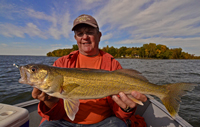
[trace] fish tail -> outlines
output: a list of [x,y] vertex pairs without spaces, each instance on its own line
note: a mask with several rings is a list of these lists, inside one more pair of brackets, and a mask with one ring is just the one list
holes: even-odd
[[181,101],[181,97],[187,93],[187,91],[189,91],[193,90],[196,85],[195,84],[187,83],[175,83],[173,84],[169,84],[164,87],[166,87],[168,92],[165,96],[161,98],[161,100],[165,106],[166,108],[173,118],[175,118],[176,115],[179,109],[180,104],[179,104]]

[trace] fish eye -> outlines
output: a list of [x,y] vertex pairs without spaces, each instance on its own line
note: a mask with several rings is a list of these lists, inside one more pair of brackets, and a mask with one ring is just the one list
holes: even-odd
[[36,69],[34,68],[32,68],[32,72],[35,72]]
[[32,72],[36,72],[38,70],[34,67],[32,67],[31,70]]

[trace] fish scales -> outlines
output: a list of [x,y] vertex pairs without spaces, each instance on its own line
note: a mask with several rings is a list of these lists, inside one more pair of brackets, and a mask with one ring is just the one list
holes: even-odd
[[[112,95],[117,94],[120,92],[124,92],[126,94],[130,94],[134,90],[144,94],[148,94],[153,95],[159,97],[173,118],[179,110],[179,103],[181,99],[181,96],[185,95],[187,91],[193,90],[196,84],[188,83],[178,83],[162,85],[158,85],[150,83],[149,81],[136,70],[124,69],[113,71],[109,71],[90,69],[65,68],[61,68],[44,65],[30,64],[31,65],[19,66],[21,77],[19,82],[24,84],[28,84],[41,90],[49,95],[64,99],[64,105],[67,116],[72,120],[74,120],[75,116],[78,111],[79,107],[79,99],[94,99],[101,98]],[[139,104],[141,104],[141,102],[137,100],[132,100]]]

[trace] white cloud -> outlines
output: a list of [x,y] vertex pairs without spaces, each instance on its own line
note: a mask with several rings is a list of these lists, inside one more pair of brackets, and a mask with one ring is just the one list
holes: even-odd
[[4,43],[0,44],[1,47],[7,47],[8,45]]
[[71,32],[72,24],[70,22],[70,15],[67,11],[60,19],[61,19],[61,27],[62,35],[67,38],[69,37],[69,33]]
[[18,37],[23,38],[25,37],[25,33],[32,37],[33,37],[37,36],[45,39],[47,38],[44,33],[45,32],[40,31],[37,26],[32,23],[27,23],[26,26],[22,27],[23,26],[17,26],[12,24],[6,23],[4,24],[0,24],[1,30],[0,29],[0,34],[1,34],[7,37],[14,37],[14,36]]
[[108,45],[110,43],[107,41],[104,43]]
[[51,47],[58,47],[62,46],[62,44],[52,44]]
[[143,44],[146,43],[150,43],[163,44],[169,47],[169,46],[172,47],[196,47],[196,46],[200,47],[200,37],[190,38],[166,38],[156,37],[158,38],[154,38],[140,39],[129,39],[116,42],[114,43],[117,44],[125,44],[140,43],[140,44],[143,43]]
[[70,15],[69,12],[65,12],[65,13],[61,15],[62,14],[57,14],[55,11],[51,14],[53,15],[49,15],[42,13],[44,12],[38,12],[37,10],[37,12],[32,9],[28,9],[28,14],[31,18],[32,17],[42,20],[45,20],[52,23],[52,24],[49,28],[47,32],[47,33],[55,39],[60,39],[60,37],[61,35],[65,37],[66,38],[70,37],[69,36],[69,34],[71,30],[70,31],[71,27],[71,24],[69,23],[70,19]]
[[62,17],[58,23],[58,24],[55,25],[58,27],[52,26],[50,27],[48,31],[49,34],[55,38],[53,39],[60,39],[60,37],[61,35],[65,37],[66,38],[68,38],[71,31],[71,25],[69,23],[70,18],[70,14],[69,13],[65,13]]
[[21,49],[17,48],[1,48],[0,46],[1,54],[2,55],[32,55],[45,56],[47,52],[48,54],[49,50],[50,49],[33,48],[35,49],[31,48],[25,48]]
[[[103,27],[103,31],[109,32],[115,35],[112,42],[116,42],[115,44],[131,44],[135,43],[139,44],[150,43],[164,44],[167,46],[183,47],[185,49],[191,49],[195,47],[200,47],[200,15],[199,10],[200,2],[193,0],[170,0],[148,1],[142,0],[138,1],[134,0],[124,0],[121,3],[120,0],[110,0],[106,5],[101,7],[98,11],[95,11],[95,16],[101,27]],[[122,40],[117,42],[116,39]]]
[[200,44],[200,37],[188,38],[166,38],[158,37],[156,38],[139,39],[129,39],[116,42],[114,43],[117,44],[124,44],[122,45],[131,44],[141,44],[140,46],[142,46],[142,44],[153,43],[166,45],[166,46],[170,48],[175,48],[173,47],[179,48],[179,47],[185,50],[182,51],[187,52],[191,54],[194,54],[199,56],[200,54],[199,50]]
[[200,31],[200,28],[194,25],[200,23],[200,14],[198,9],[195,9],[200,6],[200,2],[193,1],[189,0],[182,0],[181,2],[178,0],[174,0],[146,1],[142,1],[125,0],[122,2],[111,0],[108,4],[104,6],[97,12],[95,16],[96,16],[99,22],[100,26],[110,25],[110,31],[118,29],[119,30],[125,29],[125,30],[129,31],[133,38],[136,35],[141,38],[144,37],[149,37],[158,35],[161,36],[170,36],[168,37],[176,36],[180,36],[199,35]]
[[111,33],[109,33],[105,35],[102,35],[101,40],[101,41],[110,40],[108,39],[112,38],[113,34]]
[[80,0],[75,4],[76,6],[77,11],[90,10],[94,9],[94,10],[98,7],[103,5],[107,3],[107,0]]
[[[141,0],[85,0],[78,0],[74,1],[58,1],[49,2],[43,10],[40,4],[36,7],[34,4],[29,6],[23,6],[26,2],[18,4],[10,3],[6,1],[0,1],[0,18],[4,19],[0,23],[0,34],[6,37],[17,37],[21,39],[20,41],[28,42],[26,37],[27,35],[35,39],[40,38],[46,39],[69,40],[68,44],[75,41],[71,33],[72,21],[70,18],[76,18],[79,14],[86,13],[93,15],[98,20],[101,32],[106,34],[102,36],[101,41],[105,42],[100,45],[109,44],[109,46],[115,46],[110,44],[117,41],[117,44],[125,44],[138,43],[136,44],[151,43],[164,44],[167,46],[171,46],[182,47],[186,49],[194,49],[194,47],[199,47],[200,37],[200,15],[199,10],[200,2],[197,0],[153,0],[151,1]],[[62,46],[52,46],[54,47],[63,48]]]
[[32,23],[27,23],[27,27],[25,27],[24,32],[25,34],[26,32],[29,36],[33,37],[37,36],[42,38],[47,39],[47,36],[46,38],[45,33],[40,30],[37,26]]
[[[56,39],[60,39],[61,37],[62,36],[66,38],[68,38],[71,31],[71,23],[69,23],[70,21],[70,16],[69,12],[65,12],[64,14],[57,14],[56,12],[52,12],[52,14],[50,15],[48,15],[43,12],[36,11],[32,9],[26,9],[26,13],[22,13],[23,17],[31,18],[32,20],[32,22],[30,22],[26,23],[26,26],[22,26],[16,25],[9,23],[1,23],[0,25],[1,29],[0,30],[0,34],[1,34],[7,37],[12,37],[16,36],[17,37],[24,38],[26,33],[28,35],[31,37],[39,37],[45,39],[52,37],[52,38]],[[39,23],[42,21],[46,22],[44,23],[46,24]],[[14,12],[15,11],[11,12],[14,13]],[[45,26],[46,28],[43,27]],[[48,25],[49,23],[49,27]]]
[[0,29],[1,27],[0,31],[0,35],[1,34],[7,37],[13,37],[14,36],[24,38],[24,32],[21,30],[24,28],[16,26],[12,24],[4,23],[6,24],[0,24]]
[[19,45],[26,44],[26,42],[12,42],[12,45]]
[[27,9],[27,15],[30,17],[42,20],[45,20],[52,23],[55,28],[57,25],[57,18],[54,12],[52,15],[48,15],[43,12],[36,11],[32,9]]
[[112,26],[115,26],[120,24],[124,24],[130,21],[131,17],[132,17],[139,12],[138,8],[146,2],[142,1],[127,0],[123,0],[123,2],[121,2],[121,0],[110,0],[109,2],[98,11],[96,11],[95,18],[96,16],[100,25],[101,26],[109,24]]

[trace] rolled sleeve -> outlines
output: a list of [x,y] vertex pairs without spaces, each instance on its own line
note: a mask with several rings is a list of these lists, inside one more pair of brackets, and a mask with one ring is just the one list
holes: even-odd
[[52,120],[58,120],[63,118],[64,116],[65,115],[66,115],[64,108],[63,101],[61,98],[50,110],[44,103],[44,102],[41,101],[38,105],[38,112],[41,117],[49,121]]

